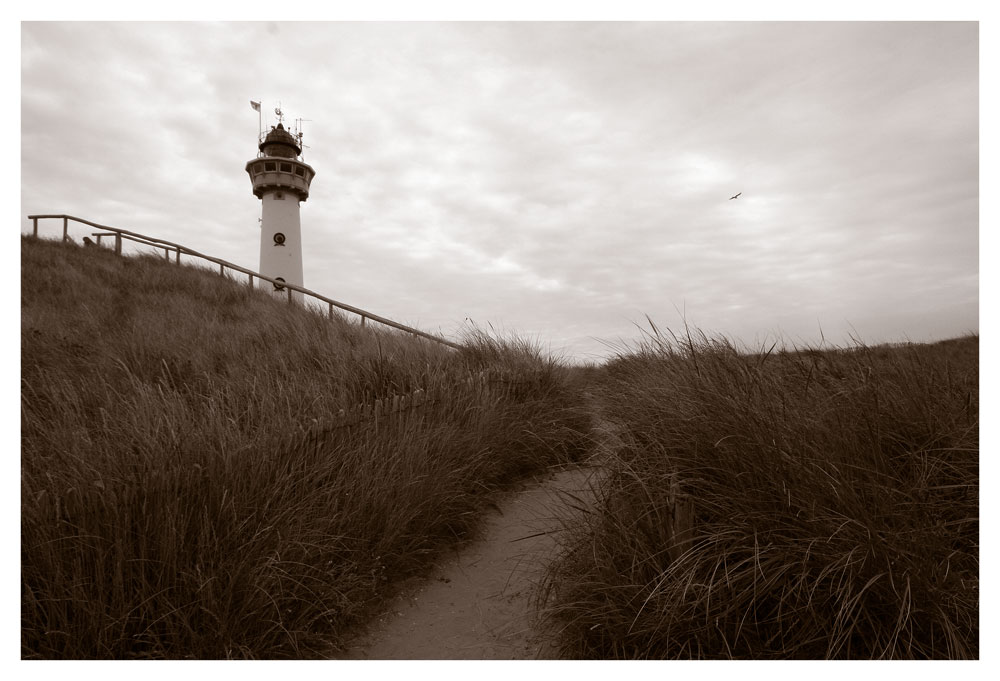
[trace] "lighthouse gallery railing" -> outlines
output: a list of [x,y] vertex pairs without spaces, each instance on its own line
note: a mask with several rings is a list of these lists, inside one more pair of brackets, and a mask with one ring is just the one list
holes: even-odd
[[126,239],[146,245],[164,249],[168,258],[171,252],[176,253],[176,261],[179,265],[181,253],[220,265],[220,275],[224,275],[226,268],[248,275],[251,288],[255,277],[287,290],[289,302],[293,302],[292,293],[298,292],[321,301],[329,305],[329,313],[332,318],[334,307],[360,316],[362,325],[369,320],[458,349],[462,346],[442,338],[396,322],[359,308],[327,297],[305,288],[274,279],[262,274],[218,258],[200,253],[176,243],[127,230],[99,224],[73,216],[63,214],[31,215],[26,216],[33,222],[33,236],[38,237],[38,220],[43,219],[63,219],[63,241],[69,240],[69,220],[110,232],[107,236],[115,235],[115,253],[120,255],[122,250],[122,241]]

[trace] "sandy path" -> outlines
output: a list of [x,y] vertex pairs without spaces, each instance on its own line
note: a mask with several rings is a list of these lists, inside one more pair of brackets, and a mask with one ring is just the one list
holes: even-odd
[[429,579],[409,588],[396,598],[367,634],[348,646],[345,659],[543,659],[556,657],[556,650],[535,619],[531,603],[542,570],[553,555],[563,520],[575,512],[572,507],[592,501],[591,479],[602,470],[590,464],[547,472],[501,503],[497,511],[485,518],[482,539],[440,563]]

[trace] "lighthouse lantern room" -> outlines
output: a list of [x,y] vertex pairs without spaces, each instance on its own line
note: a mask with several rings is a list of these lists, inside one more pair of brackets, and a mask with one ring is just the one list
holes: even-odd
[[[260,273],[271,278],[304,287],[301,230],[299,208],[300,202],[307,200],[312,179],[316,173],[312,167],[301,160],[301,131],[294,134],[284,128],[280,109],[275,109],[280,122],[259,138],[259,155],[246,164],[254,195],[261,200],[262,206],[260,225]],[[284,298],[289,294],[282,285],[262,280],[259,285]],[[296,291],[291,296],[301,302],[302,294]]]

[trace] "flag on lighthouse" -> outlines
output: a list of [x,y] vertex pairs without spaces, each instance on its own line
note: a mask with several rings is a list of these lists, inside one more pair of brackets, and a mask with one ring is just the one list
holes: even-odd
[[252,108],[256,111],[260,112],[260,102],[255,101],[251,100],[250,103]]

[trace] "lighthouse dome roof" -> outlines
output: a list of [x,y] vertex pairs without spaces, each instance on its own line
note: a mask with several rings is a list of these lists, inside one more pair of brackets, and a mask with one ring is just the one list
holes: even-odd
[[259,146],[260,150],[269,156],[276,156],[293,158],[301,153],[301,148],[295,136],[285,129],[280,122],[277,126],[273,126]]

